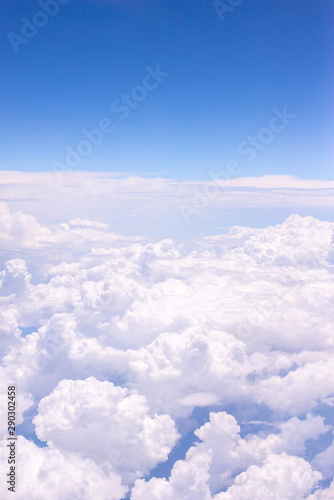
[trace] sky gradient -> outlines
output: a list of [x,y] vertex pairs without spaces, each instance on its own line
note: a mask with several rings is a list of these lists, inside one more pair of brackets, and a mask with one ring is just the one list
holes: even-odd
[[[2,26],[1,49],[3,61],[2,85],[4,124],[1,140],[3,170],[52,171],[53,162],[64,163],[68,147],[75,148],[85,138],[81,130],[95,129],[103,118],[109,118],[116,128],[81,161],[80,169],[87,171],[104,171],[152,177],[159,176],[183,180],[208,180],[211,171],[219,170],[231,160],[240,160],[244,168],[239,176],[292,175],[307,179],[315,178],[332,179],[332,153],[330,123],[333,116],[333,100],[329,93],[334,68],[329,59],[333,51],[333,7],[327,2],[280,1],[242,2],[221,19],[211,1],[178,2],[120,1],[95,0],[82,3],[72,0],[59,6],[59,11],[25,43],[15,42],[12,33],[21,36],[25,18],[30,21],[41,8],[38,2],[8,2],[2,6]],[[295,117],[283,130],[271,137],[251,162],[237,150],[239,145],[269,126],[274,109],[282,111],[285,107]],[[135,106],[124,120],[110,108],[111,104],[141,85],[149,67],[154,69],[158,65],[168,75]]]
[[[0,478],[14,477],[8,459],[17,441],[17,500],[264,500],[326,500],[334,498],[334,345],[333,341],[334,185],[332,162],[333,7],[329,1],[303,0],[196,0],[191,2],[148,0],[10,0],[2,5],[2,87],[4,124],[1,136],[0,200]],[[8,388],[17,388],[16,441],[12,444],[10,400]],[[0,499],[13,500],[6,481],[0,479]]]

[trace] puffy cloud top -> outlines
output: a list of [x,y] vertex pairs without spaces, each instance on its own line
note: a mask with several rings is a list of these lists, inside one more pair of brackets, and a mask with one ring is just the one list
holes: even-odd
[[[333,468],[332,422],[333,406],[333,223],[292,215],[281,225],[259,229],[234,227],[227,233],[180,244],[170,239],[153,241],[116,234],[104,223],[83,218],[46,228],[33,217],[10,211],[1,204],[0,298],[1,406],[2,438],[6,439],[6,386],[16,384],[18,395],[17,409],[19,475],[18,499],[121,499],[128,490],[132,500],[212,500],[257,498],[322,500],[332,497],[333,485],[323,488],[320,479],[331,480]],[[0,469],[6,473],[6,448],[3,440]],[[167,461],[165,478],[156,467]],[[9,498],[5,489],[1,498]]]

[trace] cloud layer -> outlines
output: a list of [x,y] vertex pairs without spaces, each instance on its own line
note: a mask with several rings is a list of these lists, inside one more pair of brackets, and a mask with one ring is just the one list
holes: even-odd
[[334,181],[312,179],[306,180],[286,175],[268,175],[261,177],[238,177],[228,174],[223,170],[214,172],[208,170],[203,181],[184,181],[159,177],[149,178],[104,172],[66,172],[59,178],[52,172],[36,173],[12,172],[0,172],[0,200],[7,202],[12,211],[20,211],[39,217],[43,223],[56,223],[67,222],[72,219],[91,219],[109,223],[114,231],[124,234],[152,236],[161,238],[170,237],[180,239],[197,236],[201,234],[216,234],[223,228],[246,223],[253,226],[270,224],[274,221],[280,222],[293,212],[302,216],[311,215],[333,221],[333,207]]
[[[77,218],[55,225],[45,226],[32,216],[13,211],[1,203],[0,335],[2,392],[1,421],[6,423],[6,386],[17,383],[19,430],[18,452],[19,470],[17,498],[84,499],[122,499],[127,491],[132,500],[214,500],[259,498],[320,500],[332,497],[334,397],[333,368],[333,237],[334,223],[292,214],[283,224],[259,229],[235,226],[224,235],[206,236],[189,245],[166,239],[155,241],[116,233],[104,222]],[[1,473],[6,475],[6,424],[1,428]],[[171,474],[155,473],[166,460]],[[11,498],[4,488],[0,497]]]

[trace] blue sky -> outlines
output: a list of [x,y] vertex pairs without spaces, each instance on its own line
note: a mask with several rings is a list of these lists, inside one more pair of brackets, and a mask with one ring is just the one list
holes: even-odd
[[[14,0],[3,5],[1,43],[5,126],[1,135],[2,170],[50,171],[53,162],[64,162],[68,145],[74,149],[83,138],[82,129],[94,129],[104,117],[112,120],[116,129],[80,163],[81,170],[120,172],[146,176],[160,176],[179,179],[204,180],[209,178],[209,172],[219,169],[231,160],[239,159],[244,167],[240,176],[259,176],[267,174],[295,175],[304,178],[332,179],[330,128],[333,101],[330,95],[331,76],[334,72],[329,60],[333,50],[333,8],[328,2],[308,1],[280,1],[242,2],[221,20],[211,1],[180,2],[175,0],[167,2],[148,0],[137,2],[133,0],[113,1],[99,0],[80,2],[73,0],[59,7],[59,12],[26,43],[18,44],[16,54],[7,33],[21,34],[24,17],[31,21],[35,13],[42,10],[37,1],[21,2]],[[156,68],[157,63],[169,75],[123,120],[109,108],[111,103],[142,83],[147,67]],[[261,150],[253,162],[238,154],[238,146],[270,124],[274,109],[282,110],[284,106],[296,117]]]
[[[87,500],[112,497],[116,500],[203,499],[244,483],[238,474],[248,474],[246,488],[228,498],[268,498],[273,490],[278,498],[306,498],[312,488],[329,486],[334,466],[333,342],[330,323],[333,273],[334,187],[332,160],[333,5],[320,0],[220,0],[168,0],[9,0],[2,6],[2,84],[4,125],[0,140],[0,297],[0,377],[20,388],[18,415],[20,442],[19,486],[23,498],[79,498],[84,488]],[[118,489],[121,481],[133,490],[125,496]],[[229,3],[235,5],[223,14],[216,6]],[[0,476],[4,468],[0,445]],[[154,424],[156,414],[167,418]],[[146,480],[133,486],[136,476]]]

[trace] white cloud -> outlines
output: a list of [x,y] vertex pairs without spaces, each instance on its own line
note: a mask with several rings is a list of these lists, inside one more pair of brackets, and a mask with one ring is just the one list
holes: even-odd
[[205,406],[220,401],[232,400],[243,396],[245,380],[244,363],[246,357],[244,344],[231,335],[220,331],[204,331],[199,328],[191,328],[179,333],[163,333],[145,349],[130,352],[130,367],[137,375],[134,386],[148,395],[152,405],[158,404],[157,406],[179,416],[189,414],[199,400],[199,406]]
[[169,453],[177,441],[178,435],[173,422],[169,415],[149,415],[145,397],[116,386],[106,381],[101,382],[92,377],[85,380],[70,381],[66,380],[61,381],[52,393],[41,400],[38,406],[38,413],[34,421],[38,438],[61,450],[74,451],[87,458],[91,458],[97,462],[108,461],[121,473],[124,479],[128,482],[154,468],[156,464],[167,459]]
[[194,432],[201,441],[189,449],[184,460],[175,463],[169,480],[153,478],[149,481],[137,480],[132,491],[132,500],[142,500],[149,498],[160,500],[178,498],[196,500],[202,498],[212,499],[211,494],[217,493],[214,500],[233,499],[253,499],[272,498],[277,500],[288,499],[301,499],[308,494],[321,478],[321,473],[314,471],[309,463],[293,454],[304,452],[305,442],[327,431],[321,418],[308,415],[304,422],[295,418],[282,425],[280,434],[271,434],[266,437],[251,435],[240,438],[240,429],[234,417],[224,412],[210,413],[210,421]]
[[321,472],[324,478],[329,479],[333,477],[334,465],[334,442],[322,452],[316,455],[312,461],[312,465]]
[[334,481],[333,481],[328,488],[323,489],[319,489],[313,494],[307,497],[307,500],[332,500],[334,497]]
[[[81,218],[46,227],[31,216],[11,212],[1,204],[0,299],[0,334],[2,391],[1,420],[6,423],[6,384],[17,383],[19,402],[18,421],[30,421],[24,410],[39,408],[35,421],[38,436],[50,444],[45,450],[31,448],[37,456],[46,458],[51,451],[64,465],[70,453],[91,467],[109,467],[129,485],[137,478],[132,498],[210,499],[215,494],[233,495],[253,488],[257,476],[266,493],[265,472],[277,462],[282,479],[292,459],[301,475],[304,469],[307,485],[315,481],[319,470],[327,480],[331,478],[332,446],[310,460],[314,472],[308,467],[306,451],[310,442],[329,430],[322,419],[332,410],[333,382],[333,223],[294,215],[281,224],[263,229],[234,227],[224,235],[206,237],[182,245],[170,239],[155,241],[115,233],[111,224]],[[211,411],[211,418],[194,433],[200,441],[189,448],[185,459],[175,462],[170,479],[144,477],[165,459],[176,444],[178,430],[182,439],[197,427],[195,407],[203,418]],[[295,483],[287,482],[288,495],[310,495],[309,489],[301,490],[298,474]],[[42,482],[42,492],[47,491],[49,477],[58,477],[54,470]],[[89,176],[83,177],[85,192],[89,191]],[[325,491],[313,493],[319,499],[330,493]],[[124,190],[134,187],[128,179],[123,186]],[[75,494],[68,478],[69,497]],[[138,187],[144,192],[148,185],[143,181]],[[103,181],[97,177],[93,189]],[[6,425],[2,426],[2,437],[6,436]],[[101,481],[109,479],[103,471]]]
[[184,500],[212,500],[207,481],[209,479],[208,468],[210,461],[210,456],[204,454],[195,456],[187,462],[180,461],[175,463],[170,480],[154,478],[147,483],[143,480],[137,480],[132,491],[131,500],[142,500],[146,499],[155,500],[173,500],[177,498]]
[[[276,218],[279,212],[282,219],[287,216],[287,207],[290,213],[321,213],[324,218],[329,218],[334,207],[333,200],[334,182],[314,179],[305,180],[289,176],[273,176],[233,178],[227,182],[219,180],[219,172],[216,180],[192,181],[181,181],[173,179],[116,176],[106,172],[95,173],[89,172],[72,172],[65,174],[61,183],[53,173],[0,172],[2,200],[9,203],[11,210],[24,212],[43,218],[43,222],[61,222],[73,219],[92,219],[108,223],[118,232],[137,235],[141,234],[152,235],[152,230],[162,238],[172,234],[184,238],[184,233],[193,236],[216,225],[239,224],[244,218],[245,209],[249,210],[248,219],[253,212],[256,223],[262,219],[264,210],[270,210]],[[184,211],[184,206],[186,211],[195,214],[189,218],[193,227],[186,224],[182,215]],[[211,180],[211,175],[208,171],[207,177]]]
[[261,467],[254,465],[250,466],[247,470],[236,477],[235,482],[225,493],[221,493],[215,496],[215,500],[256,500],[268,499],[273,500],[300,500],[304,498],[318,482],[321,478],[321,474],[312,470],[310,465],[306,461],[301,458],[288,456],[285,454],[279,455],[269,455]]
[[8,471],[6,441],[0,442],[0,468],[2,480],[0,487],[2,500],[9,500],[14,497],[18,500],[25,500],[29,499],[38,500],[93,500],[120,500],[127,491],[127,487],[121,484],[121,478],[109,467],[102,468],[91,459],[85,459],[74,453],[62,453],[56,448],[40,448],[19,435],[16,445],[17,464],[16,471],[16,487],[15,494],[7,489],[8,485],[4,479]]
[[[0,366],[0,439],[1,439],[8,435],[8,387],[12,387],[15,383],[15,379],[11,379],[6,372],[4,368]],[[33,403],[33,399],[31,394],[24,391],[18,391],[16,387],[15,394],[15,422],[17,426],[22,423],[24,419],[23,415],[26,410],[31,407]],[[12,388],[10,392],[12,395]]]

